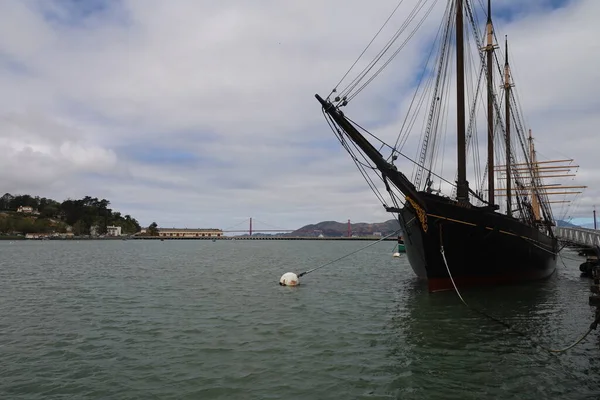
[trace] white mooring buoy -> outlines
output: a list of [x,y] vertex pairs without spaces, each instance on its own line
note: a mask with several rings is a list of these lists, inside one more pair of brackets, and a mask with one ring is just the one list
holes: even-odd
[[398,252],[397,252],[393,254],[393,257],[400,257],[400,253]]
[[299,284],[299,280],[298,276],[294,273],[292,272],[288,272],[283,275],[280,279],[279,284],[282,286],[296,286]]

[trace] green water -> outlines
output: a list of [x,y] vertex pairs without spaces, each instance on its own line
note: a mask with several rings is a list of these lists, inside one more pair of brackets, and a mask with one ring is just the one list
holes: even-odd
[[[430,294],[416,281],[405,257],[392,258],[394,243],[379,243],[341,262],[303,277],[301,287],[279,287],[278,278],[287,271],[304,271],[364,246],[366,242],[127,241],[53,241],[0,243],[0,399],[492,399],[600,399],[600,332],[593,332],[584,343],[564,355],[554,356],[532,346],[529,342],[464,307],[453,292]],[[594,312],[587,304],[590,281],[579,277],[577,261],[565,260],[553,277],[541,283],[465,292],[464,299],[501,317],[552,347],[566,346],[589,326]],[[565,252],[566,257],[577,258],[575,253]]]

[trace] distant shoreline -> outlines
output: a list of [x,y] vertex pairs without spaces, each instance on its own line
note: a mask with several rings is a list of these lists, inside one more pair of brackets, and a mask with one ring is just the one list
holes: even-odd
[[[173,240],[178,241],[185,240],[208,241],[235,241],[242,240],[246,241],[253,240],[273,240],[280,241],[301,240],[324,241],[374,241],[381,240],[381,237],[372,236],[366,237],[293,237],[271,236],[261,236],[221,237],[216,238],[178,237],[135,236],[129,237],[82,237],[62,238],[58,237],[52,238],[27,238],[20,236],[0,236],[0,240],[39,241],[78,241],[83,240],[87,241],[94,240],[120,240],[124,241],[133,240],[150,240],[169,241]],[[397,241],[396,237],[391,237],[382,240],[387,241]]]

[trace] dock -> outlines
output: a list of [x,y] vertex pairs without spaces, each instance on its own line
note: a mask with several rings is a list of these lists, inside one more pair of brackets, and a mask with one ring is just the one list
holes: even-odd
[[[291,236],[240,236],[230,237],[226,236],[218,237],[168,237],[146,236],[134,236],[127,239],[130,240],[186,240],[215,241],[236,241],[240,240],[249,241],[263,240],[280,241],[301,240],[320,241],[372,241],[381,240],[383,239],[377,236],[361,237],[313,237]],[[391,237],[382,240],[386,241],[397,241],[397,237]]]
[[[554,229],[557,238],[570,247],[578,248],[580,255],[586,256],[586,261],[580,265],[581,276],[592,278],[592,284],[590,287],[589,306],[596,307],[595,316],[597,322],[600,318],[600,230],[584,228],[562,227],[558,227]],[[594,213],[594,221],[595,219],[595,211]]]

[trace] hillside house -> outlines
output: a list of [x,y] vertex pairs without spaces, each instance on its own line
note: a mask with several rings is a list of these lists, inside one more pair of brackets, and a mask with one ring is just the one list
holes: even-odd
[[30,206],[19,206],[17,210],[17,213],[30,214],[38,215],[39,213],[37,210]]

